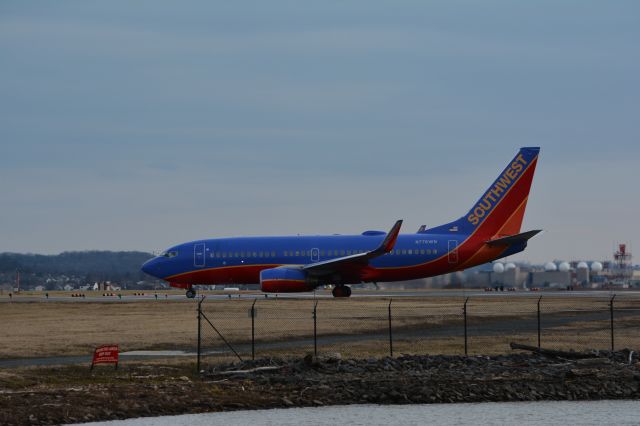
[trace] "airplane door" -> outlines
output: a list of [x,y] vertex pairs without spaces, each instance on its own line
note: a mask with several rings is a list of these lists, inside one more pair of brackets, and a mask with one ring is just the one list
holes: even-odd
[[203,243],[197,243],[199,244],[194,244],[194,267],[204,267],[205,265],[205,244]]
[[319,250],[318,248],[314,248],[312,249],[311,250],[311,262],[318,262],[319,260]]
[[456,240],[449,240],[448,243],[448,260],[450,264],[454,264],[458,263],[458,241]]

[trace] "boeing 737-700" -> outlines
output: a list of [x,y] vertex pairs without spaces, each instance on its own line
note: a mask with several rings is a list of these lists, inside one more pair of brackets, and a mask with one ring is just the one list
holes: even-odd
[[192,241],[172,247],[146,262],[141,269],[148,274],[167,281],[171,286],[186,289],[188,297],[195,297],[194,285],[230,284],[259,284],[263,292],[308,292],[325,285],[333,285],[333,297],[349,297],[352,293],[349,285],[370,282],[387,282],[417,279],[439,275],[487,263],[522,251],[526,248],[528,240],[541,231],[535,230],[521,233],[521,227],[540,149],[535,146],[521,149],[493,183],[464,216],[452,222],[428,229],[424,224],[415,234],[400,234],[402,220],[398,220],[388,233],[377,231],[366,231],[358,235],[288,236],[222,238]]

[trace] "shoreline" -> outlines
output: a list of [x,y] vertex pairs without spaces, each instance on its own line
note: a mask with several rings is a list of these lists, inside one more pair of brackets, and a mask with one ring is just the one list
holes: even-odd
[[199,375],[193,373],[193,365],[138,365],[122,366],[118,371],[104,366],[90,374],[84,367],[54,367],[8,370],[0,370],[0,423],[9,425],[73,423],[180,414],[257,409],[362,404],[405,404],[563,400],[593,400],[640,399],[640,365],[637,354],[620,351],[593,353],[592,357],[576,359],[521,353],[499,356],[443,356],[407,355],[391,358],[341,359],[339,354],[291,359],[269,358],[217,365]]

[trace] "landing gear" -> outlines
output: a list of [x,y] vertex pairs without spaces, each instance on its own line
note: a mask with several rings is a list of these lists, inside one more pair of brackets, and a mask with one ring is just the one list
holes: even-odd
[[343,286],[338,286],[334,287],[332,291],[332,295],[337,298],[338,297],[350,297],[351,295],[351,288],[347,286],[341,285]]
[[186,297],[191,299],[195,298],[196,294],[196,293],[195,289],[191,288],[188,288],[186,292]]

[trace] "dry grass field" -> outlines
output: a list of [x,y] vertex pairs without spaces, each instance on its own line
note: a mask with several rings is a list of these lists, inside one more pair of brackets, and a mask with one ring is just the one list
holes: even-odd
[[[394,354],[464,354],[463,298],[401,298],[392,301],[392,325],[394,337]],[[351,299],[347,300],[319,300],[317,307],[317,331],[319,338],[319,350],[323,352],[338,352],[347,356],[385,355],[389,353],[388,332],[388,299]],[[509,344],[513,342],[537,346],[537,298],[509,297],[473,297],[467,303],[468,337],[468,353],[473,354],[498,354],[511,352]],[[541,302],[542,346],[564,350],[608,349],[610,344],[609,299],[553,297],[546,296]],[[313,319],[313,301],[276,300],[267,302],[257,301],[256,336],[257,352],[261,355],[312,351]],[[232,345],[246,349],[251,335],[249,312],[251,301],[236,301],[232,304],[210,303],[206,305],[206,314]],[[621,310],[616,321],[616,347],[640,348],[640,300],[621,300],[616,303]],[[224,349],[223,342],[213,333],[209,333],[206,340],[213,347]],[[276,341],[284,342],[280,348],[270,343]]]
[[100,344],[118,343],[123,351],[158,347],[165,348],[185,347],[191,349],[195,347],[196,342],[197,312],[196,303],[179,302],[159,300],[121,303],[80,302],[16,303],[3,303],[0,307],[0,325],[2,335],[0,349],[0,358],[35,357],[61,355],[88,355]]
[[[146,349],[196,349],[197,302],[182,299],[157,299],[121,302],[29,302],[0,304],[1,341],[0,358],[88,355],[97,344],[118,343],[123,351]],[[456,354],[464,353],[463,326],[463,297],[402,297],[391,301],[395,354],[406,353]],[[339,352],[347,356],[388,355],[388,299],[368,297],[345,299],[319,299],[317,303],[317,329],[320,351]],[[503,297],[471,297],[467,305],[469,334],[468,349],[471,354],[493,354],[510,352],[509,343],[513,341],[533,345],[537,344],[536,316],[537,298],[508,296]],[[561,349],[608,348],[610,344],[608,298],[573,298],[544,295],[541,305],[543,346]],[[298,355],[312,351],[314,299],[269,299],[257,299],[255,326],[257,355]],[[241,346],[246,356],[251,337],[251,319],[249,313],[253,300],[233,298],[221,300],[206,300],[203,305],[207,317],[232,345]],[[618,298],[615,307],[621,310],[616,318],[616,348],[629,347],[640,349],[640,299]],[[203,328],[204,349],[224,349],[224,343],[206,323]]]

